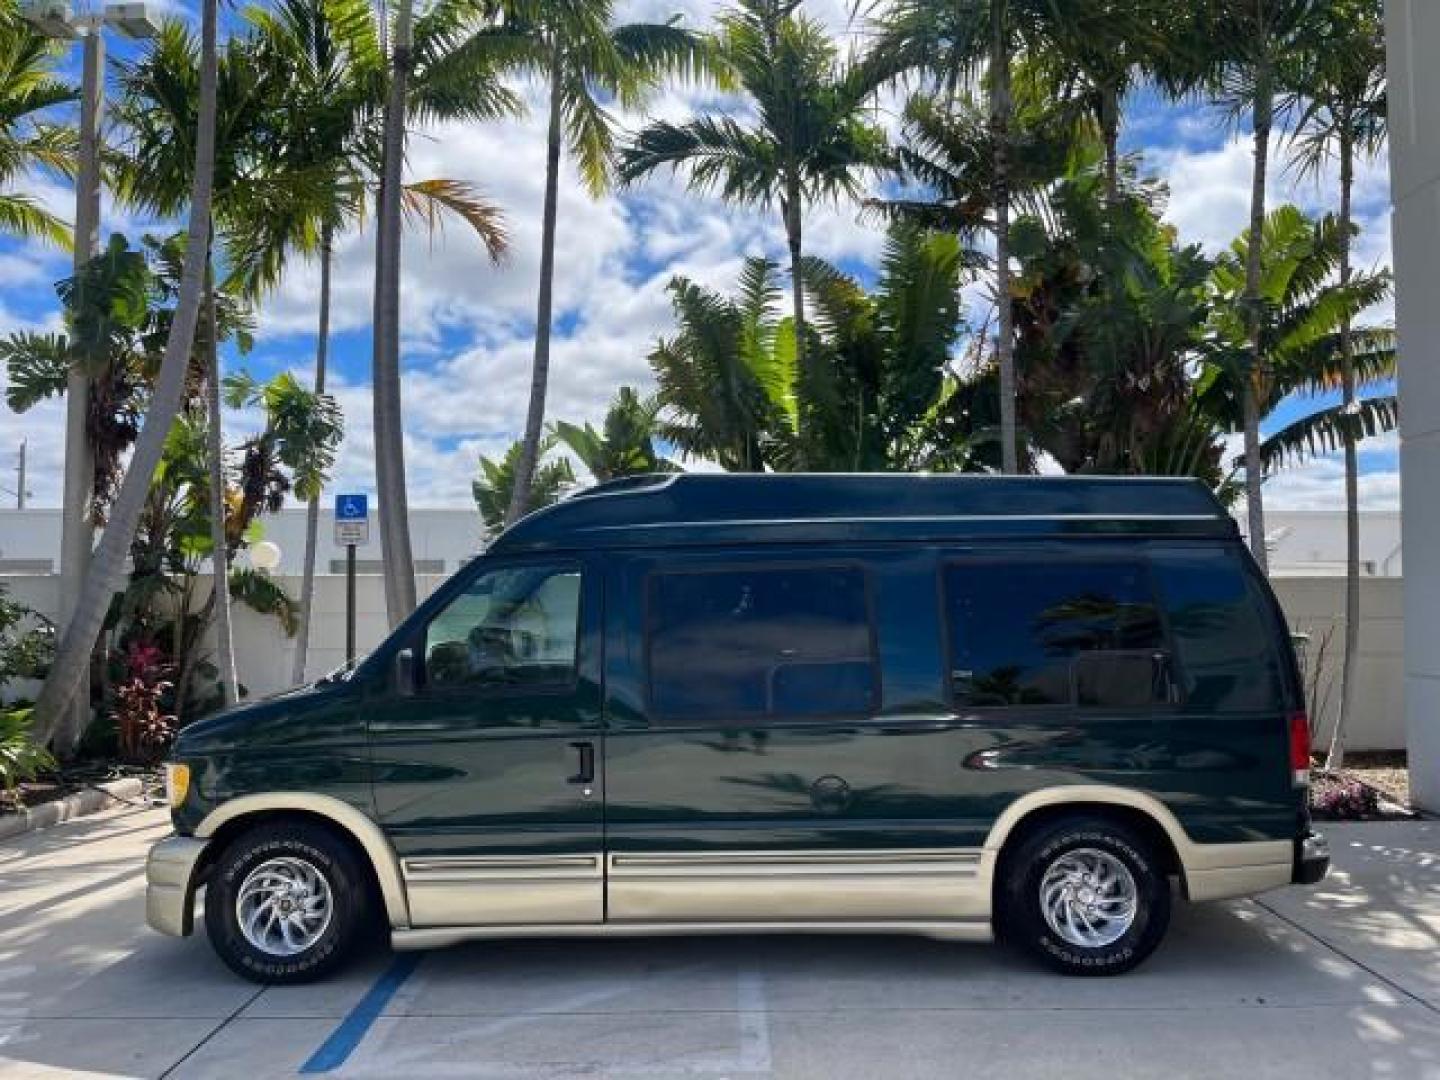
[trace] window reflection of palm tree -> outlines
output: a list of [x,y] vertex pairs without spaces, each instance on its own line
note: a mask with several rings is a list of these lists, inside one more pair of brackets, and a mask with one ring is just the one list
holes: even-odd
[[1038,613],[1034,621],[1036,637],[1051,655],[1061,655],[1080,650],[1143,647],[1155,642],[1159,633],[1158,616],[1153,605],[1146,602],[1125,602],[1097,593],[1083,593],[1056,603]]

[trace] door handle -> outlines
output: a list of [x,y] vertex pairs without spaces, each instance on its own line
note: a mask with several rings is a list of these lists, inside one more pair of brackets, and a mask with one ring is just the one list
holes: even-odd
[[595,777],[595,750],[593,742],[574,742],[569,745],[578,752],[578,772],[568,778],[567,782],[571,784],[592,784]]

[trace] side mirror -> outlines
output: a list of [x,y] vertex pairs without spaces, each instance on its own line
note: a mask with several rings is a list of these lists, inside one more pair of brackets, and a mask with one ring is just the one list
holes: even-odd
[[403,648],[396,654],[395,663],[395,685],[397,693],[403,697],[413,696],[417,688],[417,681],[416,660],[414,651],[410,648]]

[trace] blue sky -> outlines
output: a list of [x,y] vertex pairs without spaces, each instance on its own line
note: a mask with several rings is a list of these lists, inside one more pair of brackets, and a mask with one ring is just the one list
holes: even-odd
[[[470,127],[442,126],[419,132],[410,140],[410,178],[444,176],[476,183],[505,211],[514,247],[506,266],[492,269],[475,240],[453,225],[439,238],[410,234],[404,251],[403,328],[408,466],[412,506],[467,506],[478,453],[498,453],[520,431],[529,381],[543,170],[543,122],[535,108],[525,120]],[[596,420],[619,384],[651,385],[646,356],[656,337],[672,328],[664,284],[677,273],[728,289],[747,254],[782,255],[781,234],[773,213],[731,208],[662,179],[630,193],[591,200],[568,167],[562,182],[550,419]],[[1244,228],[1248,206],[1251,152],[1245,134],[1229,132],[1218,115],[1198,106],[1172,106],[1142,94],[1130,105],[1123,145],[1172,188],[1167,215],[1185,240],[1218,250]],[[369,394],[369,310],[373,263],[372,235],[357,232],[340,240],[336,264],[332,388],[345,411],[349,434],[336,475],[335,489],[372,490]],[[298,262],[260,309],[260,335],[249,357],[227,359],[261,377],[289,369],[306,382],[312,377],[317,267]],[[68,255],[0,239],[0,332],[59,328],[53,282],[68,273]],[[0,486],[13,487],[13,463],[20,438],[28,438],[35,505],[59,505],[63,409],[56,403],[16,417],[0,403]],[[883,237],[848,206],[816,207],[806,221],[811,251],[859,272],[874,263]],[[1360,170],[1355,207],[1363,232],[1356,251],[1359,266],[1389,265],[1388,183],[1382,159]],[[1342,498],[1339,461],[1325,457],[1268,482],[1267,505],[1292,508],[1336,507]],[[1362,449],[1362,503],[1374,509],[1398,506],[1397,442],[1393,437],[1373,440]],[[1315,213],[1330,208],[1334,178],[1302,182],[1284,170],[1282,153],[1271,176],[1272,204],[1290,200]],[[680,10],[692,25],[705,24],[719,6],[707,0],[621,0],[623,18],[664,19]],[[682,88],[664,92],[650,107],[654,115],[683,118],[715,95]],[[124,231],[134,237],[157,223],[135,220],[106,203],[103,232]],[[840,30],[846,25],[846,0],[807,0],[806,9]],[[69,218],[74,197],[62,181],[36,180],[46,201]],[[983,317],[984,285],[966,289],[970,316]],[[1273,422],[1284,423],[1315,403],[1299,402],[1283,406]],[[253,426],[253,416],[230,417],[231,439]],[[1378,322],[1390,319],[1389,306],[1372,314]]]

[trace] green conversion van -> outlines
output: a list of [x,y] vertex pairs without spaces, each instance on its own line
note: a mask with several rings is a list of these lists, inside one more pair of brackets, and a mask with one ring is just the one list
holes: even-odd
[[235,972],[264,983],[298,982],[328,973],[362,945],[366,925],[383,918],[398,949],[494,937],[785,931],[918,933],[956,940],[1010,939],[1065,973],[1117,974],[1143,961],[1165,934],[1174,888],[1193,901],[1245,895],[1325,875],[1329,853],[1307,815],[1309,736],[1299,675],[1281,611],[1227,514],[1200,483],[1168,480],[871,475],[678,475],[613,481],[523,519],[460,571],[352,671],[193,724],[180,735],[168,770],[175,834],[155,846],[148,861],[148,923],[166,934],[189,935],[200,888],[210,941]]

